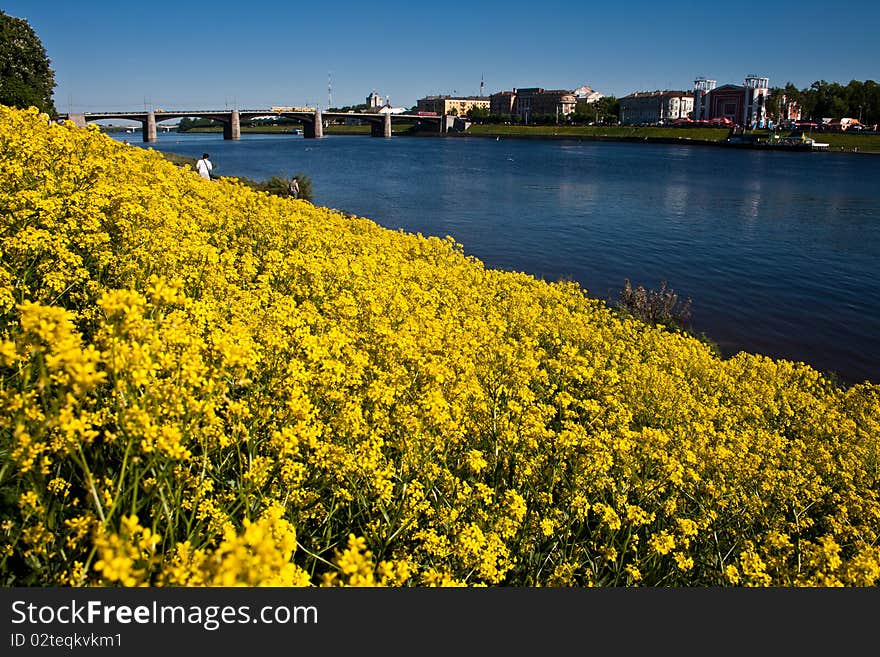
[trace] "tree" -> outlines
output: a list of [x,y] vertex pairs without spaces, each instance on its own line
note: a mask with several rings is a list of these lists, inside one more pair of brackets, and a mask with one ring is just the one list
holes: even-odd
[[33,106],[55,118],[57,114],[52,97],[55,86],[54,73],[41,41],[26,20],[10,16],[0,10],[0,104],[26,109]]
[[[275,175],[264,181],[257,182],[246,178],[234,178],[256,190],[266,192],[275,196],[288,197],[290,196],[288,185],[290,181],[289,177],[285,175]],[[300,172],[296,172],[295,176],[298,180],[299,188],[299,193],[297,197],[301,200],[312,202],[313,198],[313,188],[311,179]]]
[[619,100],[613,95],[603,97],[590,103],[578,105],[576,110],[577,116],[575,120],[579,122],[614,123],[618,120],[620,105]]
[[768,119],[772,121],[774,125],[779,124],[782,111],[781,113],[781,102],[784,95],[784,90],[779,87],[771,87],[768,94],[765,105]]
[[472,121],[479,122],[486,122],[489,117],[489,108],[472,107],[468,110],[467,115]]

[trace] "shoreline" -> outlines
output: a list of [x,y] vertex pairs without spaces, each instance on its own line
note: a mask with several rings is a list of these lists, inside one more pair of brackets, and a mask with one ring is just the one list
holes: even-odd
[[[393,137],[448,138],[456,139],[535,140],[592,142],[611,142],[641,144],[654,144],[696,146],[711,146],[725,148],[790,152],[837,153],[873,155],[880,155],[880,142],[876,149],[872,148],[864,149],[859,146],[849,147],[831,144],[828,149],[820,150],[769,147],[760,145],[732,144],[720,139],[703,139],[687,137],[652,136],[602,135],[543,133],[533,134],[490,132],[473,133],[469,131],[440,133],[405,130],[393,133]],[[325,129],[325,136],[370,136],[369,131],[339,130]],[[297,136],[287,130],[242,130],[242,134],[269,134]],[[178,134],[220,134],[220,129],[197,129]],[[826,133],[818,133],[817,139],[825,138]]]
[[709,146],[734,149],[759,150],[790,152],[821,153],[840,153],[862,155],[880,155],[880,150],[855,148],[833,147],[823,150],[800,149],[746,144],[732,144],[722,140],[693,139],[686,137],[646,137],[599,135],[576,135],[542,134],[538,135],[516,134],[469,134],[465,132],[460,133],[435,134],[425,133],[411,133],[403,136],[463,138],[485,139],[550,140],[590,142],[610,142],[696,146]]

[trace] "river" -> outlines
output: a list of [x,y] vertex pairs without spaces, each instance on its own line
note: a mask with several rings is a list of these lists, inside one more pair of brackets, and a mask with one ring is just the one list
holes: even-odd
[[682,297],[692,297],[693,330],[707,334],[728,355],[742,350],[809,363],[821,371],[834,372],[845,382],[880,381],[880,156],[837,153],[798,153],[671,145],[512,139],[327,136],[316,141],[299,136],[244,134],[240,141],[224,141],[219,134],[160,133],[157,143],[143,144],[139,133],[112,135],[135,145],[197,158],[208,151],[219,175],[245,176],[256,180],[302,172],[313,180],[314,203],[356,213],[389,228],[453,238],[489,267],[521,271],[548,280],[575,279],[591,296],[613,300],[627,278],[635,285],[657,288],[663,280]]

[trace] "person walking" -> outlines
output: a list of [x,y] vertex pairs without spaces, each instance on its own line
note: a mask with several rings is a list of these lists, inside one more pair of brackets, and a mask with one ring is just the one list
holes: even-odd
[[298,198],[300,190],[297,176],[294,176],[291,180],[288,187],[288,191],[291,197]]
[[213,166],[209,158],[209,153],[204,153],[201,159],[198,160],[196,164],[196,169],[200,176],[209,180],[211,179],[211,173]]

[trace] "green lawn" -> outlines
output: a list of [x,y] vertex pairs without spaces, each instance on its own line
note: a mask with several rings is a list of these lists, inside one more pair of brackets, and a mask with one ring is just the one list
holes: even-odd
[[[297,125],[280,125],[254,126],[242,125],[240,128],[241,133],[290,133],[294,130],[302,127]],[[184,131],[190,133],[220,133],[223,131],[222,126],[200,126]]]
[[838,151],[853,151],[876,152],[880,153],[880,135],[867,135],[840,133],[817,133],[815,132],[810,135],[817,142],[829,144],[829,150]]
[[720,141],[727,138],[728,129],[704,128],[671,128],[649,127],[607,126],[535,126],[491,125],[472,125],[464,134],[496,136],[553,136],[635,138],[670,138],[706,141]]
[[[483,136],[508,136],[512,137],[527,136],[536,137],[633,138],[686,139],[696,141],[722,141],[727,138],[728,130],[712,128],[633,127],[619,126],[542,126],[498,125],[473,125],[462,135]],[[817,142],[828,143],[831,151],[860,152],[880,152],[880,135],[867,135],[840,133],[825,133],[818,132],[810,134]],[[326,135],[370,135],[370,125],[338,125],[332,124],[323,129]],[[241,126],[241,133],[291,133],[297,126]],[[393,134],[402,134],[410,130],[410,124],[393,124]],[[222,132],[222,127],[195,127],[188,132]],[[770,131],[753,131],[762,135]]]
[[[324,127],[324,134],[345,135],[370,135],[370,125],[342,125],[332,124]],[[241,126],[241,133],[291,133],[293,129],[302,128],[299,126]],[[187,131],[193,133],[218,133],[222,132],[222,127],[203,127],[193,128]],[[410,124],[392,124],[392,129],[394,134],[399,134],[410,130]]]
[[[829,150],[836,151],[851,151],[880,152],[880,135],[864,135],[857,133],[839,133],[811,132],[807,135],[813,138],[816,142],[829,144]],[[746,132],[767,136],[772,132],[768,130],[755,130]],[[785,135],[790,133],[783,131],[778,134]]]
[[[337,135],[347,134],[345,135],[367,135],[371,134],[371,125],[344,125],[330,124],[324,128],[324,135],[332,134]],[[392,134],[401,134],[409,131],[412,125],[408,123],[392,123]]]

